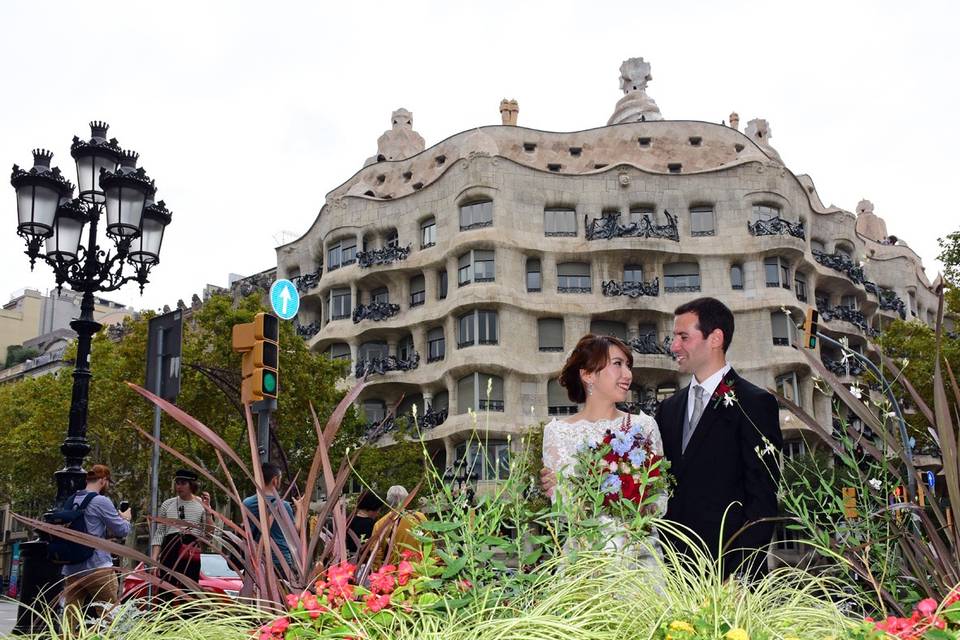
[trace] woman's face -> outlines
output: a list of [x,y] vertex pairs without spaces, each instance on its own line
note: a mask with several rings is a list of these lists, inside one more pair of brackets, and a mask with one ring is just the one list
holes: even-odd
[[589,390],[589,383],[593,383],[593,399],[617,403],[626,401],[628,397],[633,375],[626,355],[619,347],[610,345],[608,352],[608,362],[602,369],[585,375],[584,380]]

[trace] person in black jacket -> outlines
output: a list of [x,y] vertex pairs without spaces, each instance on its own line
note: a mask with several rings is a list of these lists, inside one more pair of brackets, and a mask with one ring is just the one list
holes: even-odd
[[734,331],[734,315],[724,304],[714,298],[700,298],[676,308],[671,351],[676,358],[680,372],[692,374],[691,384],[659,404],[655,417],[662,436],[665,454],[677,483],[669,502],[666,518],[688,527],[701,538],[711,556],[717,559],[720,548],[730,542],[721,564],[724,579],[735,572],[755,577],[765,572],[767,549],[772,537],[774,524],[760,521],[778,515],[777,488],[779,480],[778,452],[782,445],[778,404],[774,396],[739,376],[725,359]]

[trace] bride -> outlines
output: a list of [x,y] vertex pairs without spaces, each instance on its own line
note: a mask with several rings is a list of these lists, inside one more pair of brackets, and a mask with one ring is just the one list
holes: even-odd
[[[554,504],[565,492],[565,481],[574,475],[578,453],[585,446],[597,446],[607,433],[639,427],[642,437],[649,437],[653,453],[663,456],[663,446],[655,420],[642,412],[630,415],[617,409],[616,404],[627,400],[633,376],[632,369],[633,359],[629,347],[618,338],[588,334],[581,338],[562,369],[559,380],[572,402],[584,405],[578,413],[562,420],[555,418],[545,427],[543,437],[543,465],[541,479],[544,489]],[[616,523],[613,518],[602,516],[606,539],[604,547],[623,552],[639,565],[654,568],[658,565],[659,545],[656,531],[645,532],[629,531],[627,522]],[[667,497],[665,493],[656,497],[653,511],[658,518],[666,512]]]

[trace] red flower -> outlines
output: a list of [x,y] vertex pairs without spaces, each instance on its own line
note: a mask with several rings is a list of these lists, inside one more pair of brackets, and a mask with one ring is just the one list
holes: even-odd
[[368,611],[375,613],[379,612],[390,604],[390,596],[386,594],[380,595],[371,594],[365,597],[365,601],[366,607]]
[[385,565],[379,570],[370,574],[370,588],[373,593],[381,593],[388,594],[393,591],[395,584],[395,577],[390,573],[397,568],[392,565]]
[[401,586],[405,586],[413,575],[414,571],[413,565],[408,560],[401,560],[398,566],[397,573],[397,583]]

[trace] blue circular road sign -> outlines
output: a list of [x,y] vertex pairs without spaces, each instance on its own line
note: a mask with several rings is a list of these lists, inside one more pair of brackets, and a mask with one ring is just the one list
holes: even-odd
[[279,279],[273,283],[270,289],[270,302],[275,315],[284,320],[289,320],[296,316],[300,305],[300,296],[295,286],[290,280],[284,279]]

